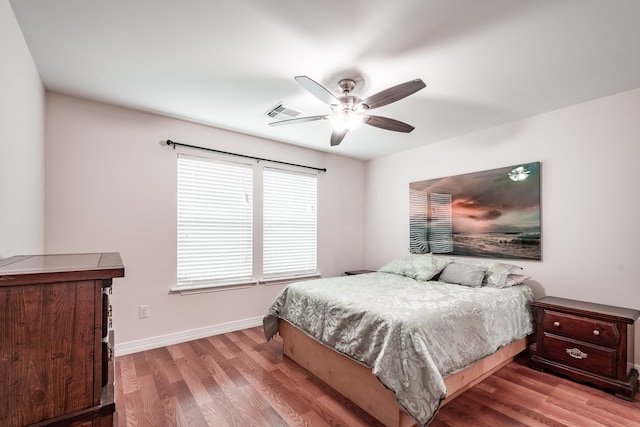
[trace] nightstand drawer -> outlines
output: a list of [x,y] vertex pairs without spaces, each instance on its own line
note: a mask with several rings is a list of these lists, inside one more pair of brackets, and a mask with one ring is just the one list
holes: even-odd
[[615,377],[616,373],[616,350],[602,347],[598,347],[579,341],[551,335],[545,333],[542,357],[576,368],[607,377]]
[[589,319],[584,317],[579,317],[548,310],[545,309],[543,327],[545,332],[549,332],[554,334],[579,340],[605,347],[616,348],[620,340],[620,335],[615,323],[608,322]]
[[532,366],[538,369],[549,369],[568,376],[578,381],[590,383],[614,391],[616,396],[633,401],[639,386],[639,374],[637,369],[633,368],[634,356],[634,325],[640,314],[638,310],[555,297],[545,297],[532,302],[536,315],[536,343],[535,352],[532,356]]

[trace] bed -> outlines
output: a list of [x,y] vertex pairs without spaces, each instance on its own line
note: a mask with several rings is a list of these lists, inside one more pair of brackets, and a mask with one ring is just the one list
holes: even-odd
[[530,305],[533,300],[533,291],[522,282],[528,278],[519,267],[506,264],[478,265],[430,255],[413,255],[396,259],[377,272],[359,275],[319,279],[290,284],[275,298],[264,319],[265,337],[269,339],[279,332],[283,339],[284,354],[310,371],[386,425],[393,426],[428,425],[441,405],[507,363],[527,346],[526,338],[533,332],[534,325]]

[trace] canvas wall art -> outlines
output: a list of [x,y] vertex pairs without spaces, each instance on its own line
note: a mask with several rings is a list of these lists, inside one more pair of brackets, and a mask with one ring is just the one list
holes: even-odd
[[540,161],[478,172],[410,183],[410,253],[432,253],[482,257],[541,260]]

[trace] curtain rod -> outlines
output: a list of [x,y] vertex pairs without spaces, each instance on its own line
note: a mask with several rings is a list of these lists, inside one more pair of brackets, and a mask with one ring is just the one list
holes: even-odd
[[319,172],[327,172],[326,168],[318,168],[311,166],[297,164],[263,158],[257,157],[241,154],[224,151],[205,147],[197,146],[175,142],[171,140],[164,141],[160,141],[161,145],[171,146],[175,149],[176,146],[180,146],[185,147],[207,151],[230,155],[238,157],[247,158],[259,161],[268,161],[268,162],[292,166],[310,169],[315,170]]

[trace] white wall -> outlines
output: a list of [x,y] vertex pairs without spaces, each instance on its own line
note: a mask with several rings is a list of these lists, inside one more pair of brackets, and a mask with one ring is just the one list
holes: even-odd
[[[116,351],[127,347],[131,351],[160,344],[186,334],[219,332],[225,328],[238,329],[261,320],[273,298],[283,286],[259,286],[248,289],[224,291],[186,296],[167,293],[175,285],[176,269],[176,150],[158,145],[159,141],[169,139],[184,143],[328,169],[319,175],[318,194],[318,269],[325,276],[340,275],[346,270],[361,268],[364,264],[363,230],[364,186],[364,166],[363,162],[182,121],[52,93],[48,93],[46,130],[47,152],[46,248],[48,253],[118,251],[123,258],[126,278],[114,280],[114,324],[116,331]],[[148,304],[151,313],[148,319],[138,319],[138,305]]]
[[44,208],[45,202],[44,181],[44,89],[37,70],[8,1],[2,0],[0,4],[0,57],[2,61],[0,68],[0,240],[0,258],[21,254],[44,253]]
[[[640,287],[638,269],[640,254],[640,189],[639,165],[640,159],[640,88],[630,91],[419,148],[369,162],[366,173],[366,266],[374,270],[393,258],[408,253],[409,225],[409,183],[417,181],[537,161],[541,161],[542,223],[542,262],[516,261],[533,277],[532,284],[537,297],[548,295],[640,309]],[[640,365],[640,325],[636,329],[635,363]]]

